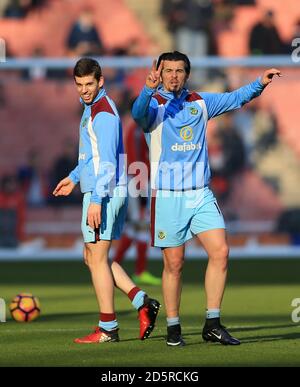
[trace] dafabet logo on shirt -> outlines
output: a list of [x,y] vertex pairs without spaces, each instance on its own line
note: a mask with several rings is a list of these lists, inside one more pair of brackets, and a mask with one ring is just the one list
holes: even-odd
[[174,152],[183,152],[199,150],[201,149],[201,144],[199,143],[196,144],[192,143],[186,143],[180,144],[176,143],[171,146],[171,150]]
[[193,137],[194,139],[193,131],[192,127],[188,126],[187,126],[180,128],[180,137],[184,140],[183,144],[176,143],[171,146],[171,150],[175,152],[179,151],[180,152],[192,151],[201,149],[201,144],[199,143],[196,144],[192,143]]
[[186,127],[182,127],[180,131],[180,137],[185,141],[192,141],[193,139],[193,131],[192,127],[188,126],[184,126]]

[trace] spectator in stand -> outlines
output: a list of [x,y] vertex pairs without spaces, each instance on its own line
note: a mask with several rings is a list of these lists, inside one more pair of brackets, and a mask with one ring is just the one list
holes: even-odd
[[18,19],[25,18],[31,6],[31,0],[11,0],[4,11],[4,17],[9,18],[16,18]]
[[210,1],[196,0],[166,0],[162,2],[162,9],[161,11],[167,21],[168,27],[175,37],[175,49],[182,52],[186,52],[188,55],[195,56],[204,56],[208,54],[208,49],[209,45],[211,21],[213,16],[213,7]]
[[7,6],[4,11],[4,17],[9,18],[19,18],[17,19],[25,18],[29,12],[33,9],[42,5],[43,5],[44,1],[45,0],[10,0]]
[[[211,28],[213,16],[213,6],[210,1],[196,0],[166,0],[162,2],[162,7],[161,12],[164,16],[166,18],[169,30],[174,34],[174,49],[180,52],[185,52],[188,56],[201,57],[205,56],[209,54],[212,39],[211,36]],[[192,75],[189,81],[192,87],[195,85],[199,86],[199,79],[205,79],[207,76],[206,71],[197,69]]]
[[211,173],[211,187],[218,201],[223,201],[227,196],[229,192],[229,184],[227,179],[224,175],[223,172],[225,164],[225,158],[223,146],[219,133],[216,129],[211,135],[208,141],[208,150],[209,158]]
[[[33,64],[35,65],[22,69],[21,76],[23,80],[31,82],[34,81],[42,81],[46,79],[58,79],[60,80],[66,78],[67,74],[66,70],[62,68],[54,68],[52,69],[46,68],[38,64]],[[43,47],[37,46],[32,50],[31,57],[36,59],[46,57],[45,52]]]
[[278,30],[275,24],[273,11],[269,10],[263,15],[262,20],[255,24],[252,29],[250,33],[249,42],[249,48],[250,54],[255,55],[272,55],[281,54],[285,53],[285,46],[283,42],[280,37]]
[[220,137],[224,152],[224,167],[223,172],[226,177],[230,179],[237,173],[244,169],[245,163],[245,150],[242,138],[233,123],[233,114],[224,114],[222,119],[218,121],[219,125],[218,129]]
[[253,153],[255,149],[254,131],[255,127],[255,117],[258,105],[255,99],[251,105],[245,105],[244,109],[240,109],[234,112],[233,117],[233,122],[234,126],[238,131],[241,138],[243,142],[243,146],[245,151],[245,166],[251,169],[253,166]]
[[19,168],[18,175],[19,181],[23,190],[24,190],[26,197],[26,201],[28,205],[34,207],[38,207],[43,206],[46,202],[48,187],[44,174],[41,168],[42,166],[40,162],[40,155],[39,151],[35,149],[31,149],[28,153],[27,158],[28,158],[27,163]]
[[17,247],[20,241],[22,241],[24,237],[25,202],[24,194],[18,185],[17,178],[13,175],[7,175],[2,177],[0,185],[0,247]]
[[231,181],[233,177],[245,167],[245,148],[242,139],[233,122],[233,115],[228,113],[222,116],[222,119],[217,120],[217,128],[209,143],[209,158],[211,167],[212,177],[211,185],[215,194],[220,201],[225,201],[229,195],[231,190]]
[[67,42],[67,46],[71,56],[83,56],[104,55],[104,48],[98,31],[94,23],[92,9],[87,8],[82,11],[77,20],[72,27],[68,36]]
[[254,120],[254,130],[255,152],[255,159],[259,160],[262,155],[265,155],[265,153],[278,144],[278,139],[277,135],[278,131],[278,127],[276,117],[273,111],[271,106],[269,109],[258,109],[255,115]]
[[[39,81],[43,80],[47,78],[48,73],[47,69],[42,67],[38,65],[34,65],[24,69],[22,72],[22,78],[23,80],[32,82],[33,81]],[[32,52],[31,57],[34,58],[41,58],[45,56],[44,51],[42,47],[35,47]]]

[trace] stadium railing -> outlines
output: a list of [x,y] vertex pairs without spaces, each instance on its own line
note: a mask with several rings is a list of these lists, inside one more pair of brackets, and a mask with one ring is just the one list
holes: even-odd
[[[254,56],[246,57],[224,58],[216,56],[202,57],[190,57],[193,68],[226,68],[235,66],[244,67],[265,67],[267,66],[274,67],[278,66],[283,67],[300,67],[300,52],[299,57],[290,55],[276,55]],[[8,58],[0,63],[0,69],[24,69],[32,67],[38,67],[52,69],[63,69],[72,68],[75,64],[78,58]],[[102,67],[130,69],[139,68],[145,68],[150,67],[153,61],[153,57],[111,57],[106,56],[102,57],[96,57],[94,58],[100,61]]]

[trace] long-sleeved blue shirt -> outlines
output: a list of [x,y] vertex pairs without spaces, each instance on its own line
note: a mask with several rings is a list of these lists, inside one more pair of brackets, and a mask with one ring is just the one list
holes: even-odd
[[134,119],[143,128],[149,149],[151,168],[151,188],[166,190],[185,190],[203,188],[209,184],[210,174],[206,136],[207,123],[209,119],[224,113],[241,107],[252,99],[260,95],[264,87],[259,77],[257,80],[232,92],[224,93],[190,92],[184,88],[178,97],[171,92],[165,91],[161,85],[155,90],[144,86],[140,94],[133,104],[132,113]]
[[79,151],[78,164],[74,170],[69,174],[69,178],[76,184],[80,181],[81,193],[92,192],[91,202],[100,204],[105,196],[111,194],[114,187],[120,184],[125,184],[125,172],[123,153],[122,125],[114,102],[106,95],[105,89],[102,88],[91,105],[84,104],[84,110],[80,124],[79,140]]

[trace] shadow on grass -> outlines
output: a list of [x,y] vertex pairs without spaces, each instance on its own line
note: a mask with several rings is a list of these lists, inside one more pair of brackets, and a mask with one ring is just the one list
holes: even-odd
[[[91,284],[90,274],[87,268],[82,262],[70,261],[59,261],[53,262],[46,261],[42,262],[1,262],[0,281],[1,284],[19,284],[24,285],[29,284],[33,285],[38,284],[44,285],[51,284],[55,285],[60,284],[64,285],[81,284]],[[237,284],[245,285],[250,284],[256,285],[260,284],[264,285],[273,284],[299,284],[300,259],[284,259],[273,259],[275,260],[258,259],[252,260],[250,259],[230,261],[228,279],[228,283],[232,285]],[[187,260],[184,265],[183,278],[184,283],[197,284],[203,284],[207,261],[199,260]],[[162,271],[162,261],[148,261],[149,270],[154,274],[160,276]],[[134,261],[129,262],[124,262],[124,267],[129,274],[134,272]]]
[[280,324],[276,325],[266,325],[249,327],[245,326],[246,327],[230,328],[230,332],[238,332],[253,331],[271,329],[290,328],[294,328],[295,326],[295,324]]
[[250,337],[244,337],[242,340],[241,338],[241,343],[254,343],[270,341],[295,340],[300,339],[300,333],[287,333],[289,334],[284,334],[266,335]]
[[[258,335],[240,338],[241,344],[248,343],[263,342],[267,341],[290,340],[295,340],[300,339],[300,333],[278,333],[280,334]],[[232,334],[235,332],[254,332],[262,330],[266,330],[270,331],[285,328],[295,328],[295,324],[278,324],[276,325],[265,325],[249,327],[245,326],[246,327],[231,328],[227,326],[228,331]],[[201,344],[208,344],[203,341],[201,334],[203,329],[199,327],[199,330],[191,332],[186,332],[183,325],[183,338],[193,337],[195,336],[199,337],[199,342],[193,343],[186,343],[186,346],[191,346]],[[164,335],[156,335],[152,337],[152,340],[166,340],[166,334]],[[211,343],[214,344],[219,344],[217,343]]]

